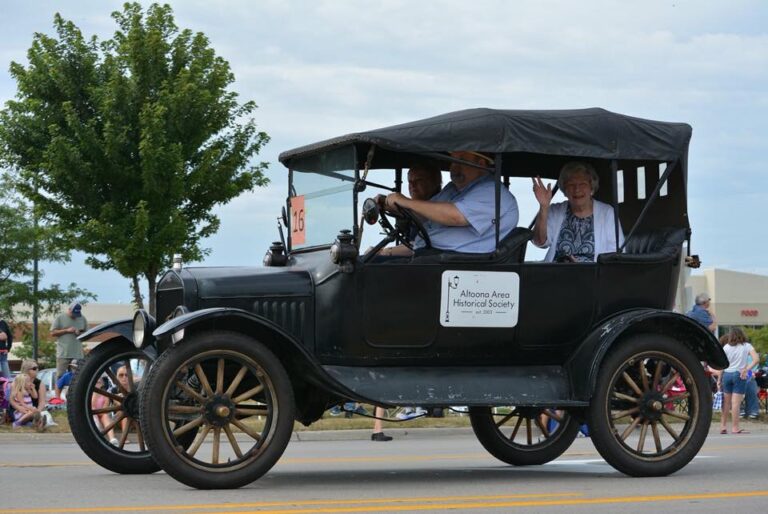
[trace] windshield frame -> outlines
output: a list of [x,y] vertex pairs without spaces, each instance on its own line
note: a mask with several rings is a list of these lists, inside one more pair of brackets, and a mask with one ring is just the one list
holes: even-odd
[[[323,243],[294,248],[292,239],[291,198],[297,196],[294,184],[295,173],[310,174],[320,175],[338,180],[340,183],[349,182],[353,182],[351,190],[353,195],[352,202],[352,234],[357,242],[358,236],[357,216],[358,198],[361,182],[359,165],[355,164],[353,177],[330,171],[326,172],[320,171],[299,171],[289,168],[288,172],[288,195],[286,199],[285,208],[288,215],[285,221],[287,232],[287,237],[286,242],[288,254],[297,253],[303,253],[326,249],[330,248],[334,242],[333,240]],[[357,164],[357,150],[353,145],[354,159]],[[342,227],[338,230],[345,230],[349,228]]]

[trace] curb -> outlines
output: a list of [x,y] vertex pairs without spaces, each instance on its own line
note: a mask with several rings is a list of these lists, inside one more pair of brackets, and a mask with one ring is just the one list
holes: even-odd
[[[372,429],[350,429],[348,430],[318,430],[294,431],[291,436],[290,442],[337,441],[347,441],[370,440]],[[473,436],[473,430],[468,427],[460,427],[456,428],[387,428],[385,432],[398,440],[409,440]],[[0,444],[54,444],[75,443],[74,438],[71,433],[0,433]],[[753,434],[768,434],[768,425],[764,422],[750,422],[742,421],[741,426]],[[708,437],[720,438],[725,436],[720,434],[719,424],[713,424],[710,428]]]
[[[294,431],[291,437],[291,442],[328,441],[336,441],[371,440],[372,429],[351,429],[349,430],[300,431]],[[385,433],[393,437],[397,440],[410,439],[428,439],[438,437],[458,437],[462,436],[473,435],[472,429],[468,427],[460,427],[456,428],[413,428],[409,429],[399,428],[386,428]]]

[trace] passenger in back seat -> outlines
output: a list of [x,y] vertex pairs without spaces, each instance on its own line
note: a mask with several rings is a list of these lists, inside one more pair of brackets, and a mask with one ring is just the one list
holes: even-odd
[[[561,170],[558,182],[559,187],[566,197],[567,201],[551,205],[553,193],[551,184],[545,187],[540,177],[533,178],[533,192],[540,206],[534,227],[533,243],[540,248],[549,248],[545,258],[546,262],[595,262],[599,254],[616,251],[615,220],[613,208],[609,205],[592,198],[599,185],[599,178],[592,164],[579,161],[572,161],[565,164]],[[619,225],[619,245],[623,244],[624,236]]]

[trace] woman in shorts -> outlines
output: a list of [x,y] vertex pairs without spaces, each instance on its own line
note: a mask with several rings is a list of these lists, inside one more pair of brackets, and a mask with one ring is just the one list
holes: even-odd
[[726,434],[727,416],[730,411],[732,421],[731,434],[744,434],[749,432],[739,428],[740,406],[745,394],[748,371],[759,363],[756,352],[741,329],[735,327],[727,338],[723,347],[730,365],[721,373],[721,390],[723,394],[722,411],[720,427],[720,434]]

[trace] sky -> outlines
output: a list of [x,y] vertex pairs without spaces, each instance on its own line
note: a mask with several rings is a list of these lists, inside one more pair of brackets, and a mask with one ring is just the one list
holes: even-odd
[[[269,243],[277,238],[276,220],[287,193],[287,171],[276,158],[282,151],[346,133],[410,121],[464,108],[555,109],[598,107],[638,117],[689,123],[693,128],[689,159],[689,214],[693,231],[693,248],[705,265],[768,275],[768,213],[768,177],[762,168],[768,135],[768,1],[748,1],[546,1],[388,1],[186,0],[171,2],[178,27],[206,33],[218,55],[229,61],[236,79],[233,87],[243,101],[253,100],[260,106],[254,117],[272,139],[256,159],[269,162],[269,186],[241,196],[216,210],[222,220],[219,232],[204,242],[211,251],[203,265],[259,265]],[[50,33],[55,12],[74,22],[87,36],[110,37],[116,27],[109,13],[122,7],[121,1],[1,1],[0,6],[0,104],[14,97],[16,87],[7,70],[11,60],[24,64],[34,32]],[[76,252],[67,265],[44,264],[45,282],[73,282],[97,294],[99,303],[130,303],[129,281],[117,273],[91,270],[84,262],[85,256]],[[529,187],[515,191],[523,220],[535,215],[535,204]]]

